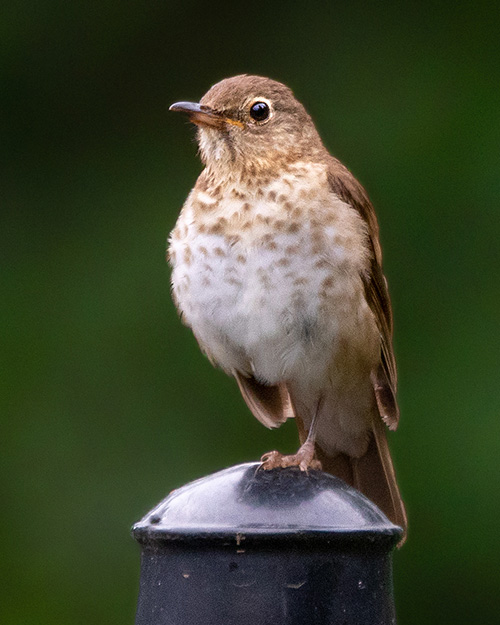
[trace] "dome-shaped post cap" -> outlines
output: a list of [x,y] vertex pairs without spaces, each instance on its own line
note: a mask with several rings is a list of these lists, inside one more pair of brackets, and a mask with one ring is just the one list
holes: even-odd
[[319,471],[302,472],[297,468],[262,470],[257,462],[232,467],[186,485],[174,491],[133,527],[133,534],[142,546],[141,576],[136,625],[301,625],[306,624],[395,625],[395,616],[392,589],[391,551],[403,532],[390,522],[377,507],[361,494],[337,478]]
[[340,539],[355,538],[396,543],[401,535],[401,529],[391,523],[379,509],[362,494],[332,475],[312,470],[305,474],[296,467],[268,471],[261,469],[259,463],[248,463],[229,468],[190,483],[174,491],[133,527],[133,535],[141,542],[158,539],[169,540],[226,539],[243,534],[249,539],[259,539],[285,537],[298,539],[317,538]]

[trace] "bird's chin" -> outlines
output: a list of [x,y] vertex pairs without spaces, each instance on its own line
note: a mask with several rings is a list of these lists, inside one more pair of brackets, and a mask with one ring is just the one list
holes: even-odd
[[204,125],[198,125],[198,141],[201,158],[205,165],[216,162],[220,163],[230,159],[230,154],[228,154],[228,148],[226,143],[220,133],[220,129]]

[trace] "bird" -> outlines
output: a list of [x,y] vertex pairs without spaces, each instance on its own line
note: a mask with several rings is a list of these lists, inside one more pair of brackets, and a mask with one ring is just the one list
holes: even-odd
[[272,450],[260,458],[263,471],[295,466],[304,471],[323,469],[361,491],[406,533],[407,519],[386,437],[386,430],[396,430],[399,420],[396,365],[393,347],[393,316],[386,278],[383,273],[378,221],[367,192],[345,166],[327,151],[309,114],[287,86],[269,78],[245,74],[224,79],[211,87],[198,103],[180,101],[170,106],[171,111],[184,113],[197,128],[198,149],[204,167],[183,206],[169,238],[167,257],[172,269],[171,282],[173,300],[184,324],[190,327],[200,347],[212,363],[234,378],[250,411],[264,426],[274,429],[290,418],[295,418],[301,445],[297,452],[288,456]]

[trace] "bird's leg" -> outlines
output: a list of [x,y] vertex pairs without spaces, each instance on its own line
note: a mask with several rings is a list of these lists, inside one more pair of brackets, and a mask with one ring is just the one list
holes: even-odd
[[283,468],[293,466],[298,466],[302,472],[311,469],[321,470],[322,467],[320,461],[315,458],[315,442],[318,416],[321,399],[318,404],[310,426],[306,440],[300,447],[296,453],[292,455],[284,455],[277,451],[272,451],[265,454],[261,457],[261,468],[265,470],[270,470],[276,468]]

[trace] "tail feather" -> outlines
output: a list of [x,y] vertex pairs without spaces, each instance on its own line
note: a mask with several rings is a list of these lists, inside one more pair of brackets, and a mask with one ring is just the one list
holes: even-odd
[[385,485],[385,491],[380,495],[387,501],[382,509],[391,521],[403,528],[404,533],[399,546],[401,546],[406,539],[407,529],[408,524],[405,506],[400,493],[392,460],[387,440],[385,423],[376,416],[373,423],[373,439],[376,449],[373,453],[375,457],[375,465],[373,469],[378,465],[383,474],[385,481],[379,478],[375,480],[377,484]]
[[323,470],[340,478],[361,492],[382,510],[389,520],[403,529],[403,535],[398,547],[402,546],[406,539],[407,529],[407,519],[405,507],[400,494],[396,479],[394,468],[390,454],[386,437],[385,426],[381,419],[375,417],[373,425],[373,432],[366,452],[361,458],[352,458],[344,454],[339,454],[332,458],[318,448],[318,458],[322,462]]

